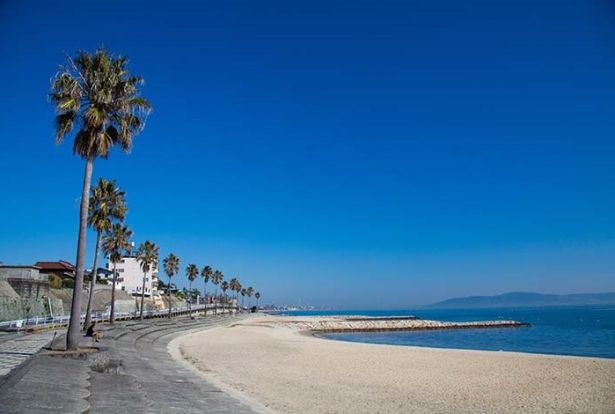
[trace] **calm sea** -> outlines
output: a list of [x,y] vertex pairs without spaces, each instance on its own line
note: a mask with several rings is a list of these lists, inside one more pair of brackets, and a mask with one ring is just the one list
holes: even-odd
[[604,306],[525,308],[472,309],[438,310],[352,311],[301,311],[284,313],[291,315],[359,315],[376,316],[413,315],[423,319],[447,321],[465,321],[510,319],[532,323],[530,328],[494,329],[474,329],[431,331],[325,334],[326,338],[356,342],[413,346],[521,352],[615,358],[615,306]]

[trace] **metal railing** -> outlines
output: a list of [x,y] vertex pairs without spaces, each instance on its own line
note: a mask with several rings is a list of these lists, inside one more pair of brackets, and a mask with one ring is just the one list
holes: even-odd
[[[0,322],[0,331],[13,331],[47,329],[54,329],[69,325],[70,315],[61,315],[63,316],[34,317]],[[207,311],[216,311],[216,314],[228,312],[236,312],[239,308],[225,304],[217,304],[195,305],[188,307],[171,308],[171,316],[177,316],[186,315],[192,313],[201,313]],[[143,317],[148,319],[169,317],[169,309],[160,309],[158,310],[144,310]],[[114,312],[116,321],[123,320],[140,319],[140,312],[138,310],[129,312]],[[108,322],[110,319],[110,312],[94,312],[92,315],[92,321],[101,322]],[[85,313],[81,313],[81,323],[85,323]]]

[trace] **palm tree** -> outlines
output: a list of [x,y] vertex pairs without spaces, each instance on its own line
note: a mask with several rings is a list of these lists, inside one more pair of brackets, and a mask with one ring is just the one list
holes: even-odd
[[217,314],[217,305],[218,301],[217,294],[217,290],[218,284],[222,281],[224,277],[222,273],[218,270],[215,270],[212,276],[212,282],[215,286],[215,293],[214,297],[215,305],[215,314]]
[[[159,248],[156,244],[149,241],[146,241],[140,245],[136,255],[137,261],[139,261],[143,274],[143,278],[141,294],[140,315],[140,319],[143,320],[144,300],[145,286],[147,274],[150,270],[156,269],[158,265]],[[150,290],[150,296],[152,293]]]
[[189,296],[189,300],[190,318],[192,315],[191,311],[192,307],[192,282],[195,280],[199,273],[199,271],[198,267],[194,264],[191,264],[187,266],[186,270],[186,274],[188,278],[189,282],[189,290],[190,294]]
[[112,292],[111,297],[110,324],[114,324],[115,312],[115,295],[117,276],[117,272],[116,267],[124,252],[131,248],[130,239],[132,236],[132,231],[125,225],[119,223],[115,223],[102,239],[103,248],[103,252],[108,255],[110,260],[113,265],[113,280],[111,292]]
[[242,297],[242,309],[244,306],[244,298],[247,293],[247,290],[244,288],[243,287],[240,291],[240,293]]
[[169,313],[168,315],[170,319],[171,317],[172,308],[171,303],[171,278],[179,272],[180,259],[171,252],[163,261],[164,269],[169,278],[169,283],[167,287],[167,292],[169,308]]
[[60,144],[68,134],[77,129],[74,135],[73,153],[86,160],[80,205],[80,214],[75,279],[67,338],[67,349],[73,350],[78,347],[80,336],[79,332],[81,307],[81,296],[85,263],[87,220],[89,208],[89,196],[94,160],[99,157],[106,158],[113,146],[118,145],[126,152],[130,150],[133,138],[144,128],[146,115],[151,111],[151,104],[140,95],[139,87],[143,82],[142,78],[131,75],[127,69],[128,59],[124,57],[113,57],[103,48],[91,54],[81,50],[75,59],[68,59],[68,65],[61,68],[52,80],[50,95],[50,99],[56,110],[55,125],[55,135],[56,143]]
[[246,293],[249,298],[249,306],[251,309],[251,298],[254,292],[254,288],[250,286],[250,287],[247,288]]
[[[226,292],[229,288],[229,284],[227,281],[223,281],[221,284],[221,288],[224,294],[225,309],[227,307],[228,301],[226,294]],[[224,312],[224,307],[223,309],[223,314]]]
[[238,307],[239,307],[239,297],[238,299],[239,294],[242,289],[242,286],[240,282],[238,281],[237,281],[235,289],[236,295],[236,299]]
[[259,292],[256,292],[254,295],[256,299],[256,306],[258,310],[259,305],[258,303],[261,295],[260,294]]
[[202,269],[201,274],[202,278],[203,276],[204,284],[204,288],[203,295],[205,303],[205,316],[207,313],[207,301],[206,288],[207,284],[211,278],[213,273],[213,271],[211,267],[207,265]]
[[238,283],[239,283],[237,278],[232,278],[229,284],[229,289],[230,289],[232,293],[231,294],[231,298],[235,292]]
[[101,177],[96,185],[91,191],[88,210],[88,225],[94,229],[97,234],[95,252],[93,264],[85,321],[83,329],[87,329],[91,323],[91,312],[97,274],[100,245],[103,232],[108,231],[111,227],[114,220],[121,222],[124,220],[127,209],[125,199],[125,193],[118,188],[114,180],[108,181]]

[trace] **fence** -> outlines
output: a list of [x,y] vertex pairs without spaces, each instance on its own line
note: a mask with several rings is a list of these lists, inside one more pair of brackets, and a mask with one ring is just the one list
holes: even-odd
[[[0,331],[18,331],[32,329],[52,329],[62,327],[68,325],[70,319],[70,315],[61,315],[63,316],[45,317],[34,317],[9,321],[0,322]],[[237,311],[237,308],[226,304],[208,304],[204,305],[194,305],[191,307],[171,308],[171,316],[186,315],[192,313],[198,313],[211,310],[217,313],[221,310],[223,314],[225,310],[229,312],[233,311]],[[169,316],[169,309],[163,309],[161,310],[143,310],[143,318],[160,318]],[[139,319],[140,315],[139,311],[131,312],[114,312],[115,320],[122,320]],[[101,322],[105,322],[110,320],[110,312],[97,312],[92,314],[92,321]],[[81,313],[81,323],[85,323],[85,313]]]

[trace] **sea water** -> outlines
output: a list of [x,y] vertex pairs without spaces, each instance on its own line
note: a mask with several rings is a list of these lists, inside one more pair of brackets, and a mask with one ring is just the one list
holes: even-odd
[[327,338],[346,341],[395,345],[519,352],[615,358],[615,306],[593,306],[521,308],[459,309],[448,309],[444,310],[428,309],[377,311],[298,311],[284,313],[291,315],[355,315],[378,316],[405,316],[412,315],[422,319],[445,321],[514,320],[531,323],[531,327],[523,328],[504,328],[414,331],[343,333],[322,334]]

